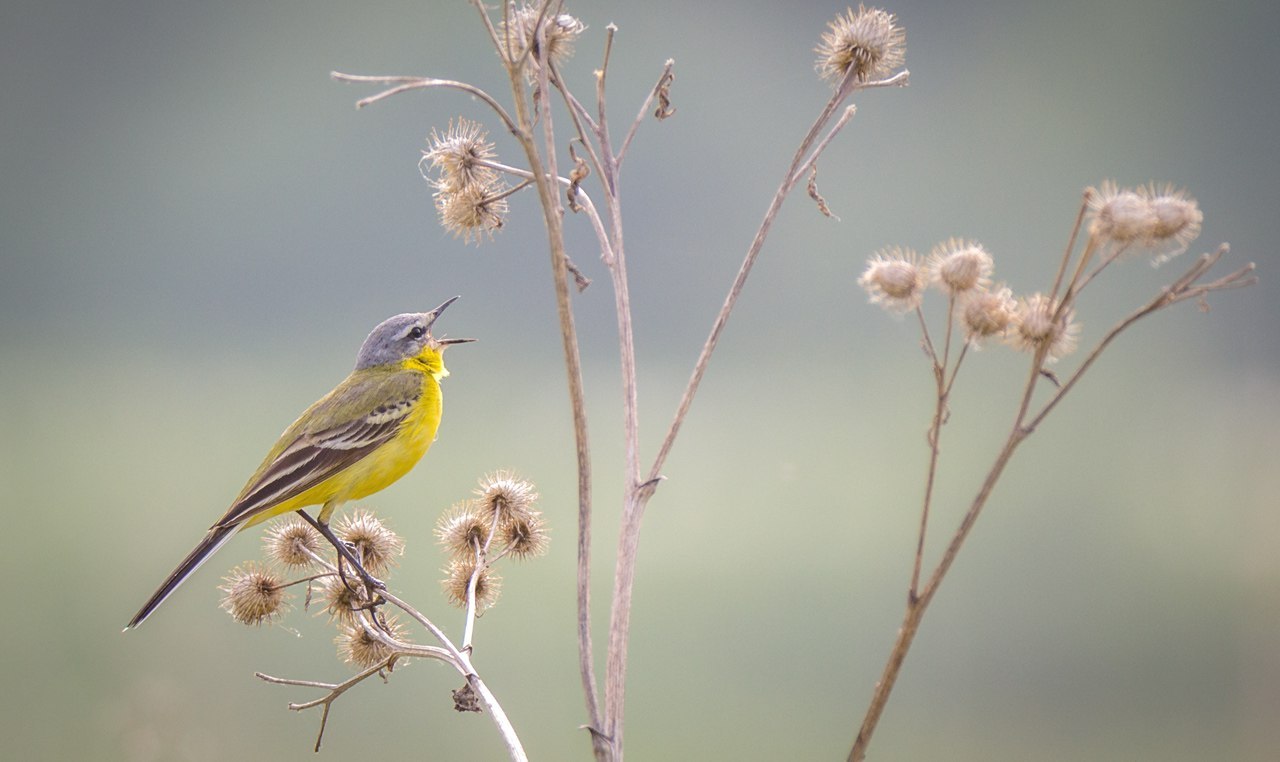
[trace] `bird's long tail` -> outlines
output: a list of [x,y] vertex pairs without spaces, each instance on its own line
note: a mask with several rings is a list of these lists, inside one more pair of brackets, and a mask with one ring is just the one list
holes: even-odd
[[214,526],[201,541],[173,571],[131,620],[125,629],[135,628],[148,618],[157,607],[162,603],[192,574],[211,556],[232,537],[238,527],[233,525],[228,527]]

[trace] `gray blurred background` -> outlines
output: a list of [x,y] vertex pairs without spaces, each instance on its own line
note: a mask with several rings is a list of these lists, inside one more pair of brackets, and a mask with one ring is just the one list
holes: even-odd
[[[1276,124],[1280,122],[1274,7],[1267,3],[903,3],[890,6],[907,30],[911,88],[862,94],[858,115],[821,164],[820,188],[841,222],[822,218],[800,191],[785,208],[722,343],[645,522],[636,592],[627,738],[633,759],[843,759],[897,628],[910,569],[932,388],[913,324],[870,307],[854,283],[869,252],[895,242],[924,250],[953,234],[981,240],[997,257],[997,275],[1022,293],[1047,287],[1084,187],[1104,179],[1185,184],[1206,211],[1198,252],[1230,240],[1228,267],[1258,261],[1262,285],[1164,313],[1129,332],[1017,456],[927,618],[872,747],[874,759],[1274,759],[1280,744],[1280,521],[1276,509],[1280,370]],[[6,539],[0,569],[14,587],[0,648],[0,734],[12,759],[308,759],[319,716],[284,708],[315,693],[258,683],[253,671],[329,681],[345,677],[322,619],[297,611],[280,627],[244,630],[216,608],[220,575],[259,552],[258,531],[236,539],[137,633],[118,629],[235,494],[280,430],[347,373],[361,339],[379,319],[462,295],[441,326],[481,341],[452,351],[441,440],[412,475],[369,501],[410,544],[394,585],[457,635],[462,619],[439,596],[433,522],[487,470],[509,466],[538,483],[554,535],[550,557],[505,570],[505,598],[479,622],[476,660],[537,760],[589,758],[573,637],[574,474],[568,408],[544,238],[533,195],[520,196],[496,241],[469,248],[440,230],[416,162],[429,130],[461,115],[494,121],[458,93],[410,94],[357,113],[351,104],[374,90],[330,82],[328,71],[460,77],[501,95],[506,89],[474,10],[465,3],[79,3],[8,0],[0,8],[0,448]],[[615,125],[625,126],[668,57],[676,59],[675,119],[644,124],[623,174],[646,459],[651,458],[719,304],[791,151],[829,91],[812,73],[813,44],[842,5],[822,3],[581,3],[568,7],[589,25],[568,77],[587,99],[606,23],[619,25],[609,86]],[[448,691],[461,682],[438,664],[418,663],[349,693],[335,707],[323,753],[496,760],[503,752],[486,718],[453,713]],[[596,283],[577,300],[597,457],[597,642],[602,644],[622,471],[613,301],[584,219],[568,219],[573,256]],[[996,347],[971,358],[953,400],[931,556],[935,558],[1008,427],[1026,359]],[[1099,280],[1080,310],[1086,344],[1181,271],[1188,259],[1154,270],[1137,260]],[[503,159],[518,162],[511,141],[494,130]]]

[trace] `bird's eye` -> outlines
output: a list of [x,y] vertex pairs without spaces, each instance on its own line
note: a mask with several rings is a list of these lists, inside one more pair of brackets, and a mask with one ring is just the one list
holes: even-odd
[[408,334],[409,338],[414,340],[421,339],[424,335],[426,331],[422,326],[415,326],[410,330]]

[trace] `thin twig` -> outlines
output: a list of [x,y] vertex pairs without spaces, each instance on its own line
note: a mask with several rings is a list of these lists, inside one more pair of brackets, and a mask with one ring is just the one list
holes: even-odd
[[422,77],[404,76],[352,75],[334,71],[329,75],[336,81],[355,83],[402,83],[356,102],[356,107],[361,108],[398,94],[414,90],[435,88],[456,89],[467,93],[485,102],[498,116],[513,134],[519,129],[508,113],[495,99],[482,89],[460,81]]
[[1163,308],[1185,300],[1199,298],[1211,292],[1253,285],[1257,280],[1253,273],[1256,265],[1251,263],[1213,282],[1194,286],[1194,282],[1218,261],[1228,250],[1224,243],[1212,254],[1205,254],[1181,277],[1171,286],[1164,289],[1147,304],[1130,315],[1111,329],[1068,379],[1049,400],[1042,409],[1027,425],[1028,430],[1036,428],[1093,364],[1101,353],[1120,333],[1139,320]]
[[342,683],[334,684],[274,677],[260,672],[255,672],[255,676],[267,683],[323,689],[327,691],[326,695],[312,701],[288,704],[288,708],[293,711],[300,711],[318,706],[323,706],[321,721],[313,751],[319,752],[325,731],[332,703],[348,690],[371,676],[391,667],[399,655],[393,654]]
[[[482,0],[472,0],[472,4],[477,10],[483,22],[485,28],[496,51],[503,56],[503,46],[498,34],[497,30],[494,26],[489,16],[488,11]],[[506,59],[504,59],[504,66],[510,62]]]
[[[770,203],[719,312],[713,322],[711,330],[703,346],[669,427],[648,474],[647,484],[654,485],[669,454],[706,370],[707,364],[717,345],[724,328],[784,201],[801,176],[797,171],[808,155],[818,136],[842,102],[856,89],[856,67],[851,67],[848,74],[811,125],[792,158]],[[905,71],[874,86],[907,84],[909,73]],[[643,494],[650,495],[655,487],[649,486]],[[810,159],[816,161],[817,152]]]
[[826,149],[832,141],[856,114],[857,109],[855,104],[849,104],[837,121],[817,145],[810,156],[797,170],[792,180],[793,184],[799,183],[800,178],[812,170],[818,158]]
[[1076,245],[1077,239],[1092,196],[1092,189],[1086,189],[1083,194],[1082,201],[1069,236],[1065,252],[1060,261],[1053,284],[1049,292],[1049,299],[1056,299],[1063,278],[1072,253]]
[[663,71],[654,87],[642,103],[637,115],[624,138],[615,158],[616,164],[621,165],[628,149],[640,126],[644,120],[653,101],[665,83],[668,83],[673,75],[674,59],[667,59]]
[[477,609],[477,591],[480,577],[487,568],[486,555],[498,528],[501,512],[495,510],[487,536],[483,544],[474,541],[474,566],[468,581],[464,622],[464,633],[461,645],[461,650],[469,652],[472,646]]

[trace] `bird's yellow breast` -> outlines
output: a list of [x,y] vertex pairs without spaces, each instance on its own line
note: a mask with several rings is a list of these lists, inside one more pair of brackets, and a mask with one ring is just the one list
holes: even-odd
[[334,495],[338,502],[362,498],[384,489],[410,471],[425,454],[436,437],[442,413],[442,399],[438,382],[430,375],[425,375],[421,397],[407,416],[396,436],[343,473],[350,475],[345,495]]

